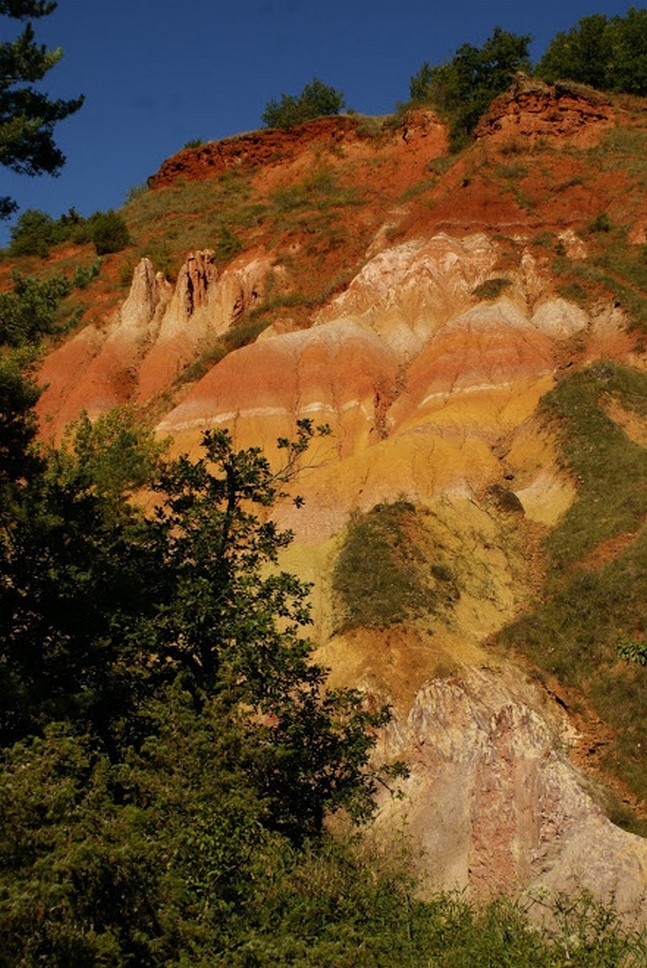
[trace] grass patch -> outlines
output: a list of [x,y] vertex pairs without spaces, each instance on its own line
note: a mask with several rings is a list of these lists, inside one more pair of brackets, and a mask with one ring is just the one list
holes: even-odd
[[472,290],[473,295],[480,299],[487,300],[497,299],[511,283],[510,279],[503,277],[494,277],[483,282]]
[[437,177],[432,179],[425,180],[407,188],[397,200],[401,203],[407,201],[434,188],[438,183]]
[[[562,258],[556,259],[553,266],[553,274],[565,280],[561,288],[575,284],[578,288],[576,298],[580,302],[597,295],[603,298],[611,296],[627,313],[630,323],[630,328],[643,335],[647,335],[647,264],[641,247],[628,244],[625,231],[621,228],[613,229],[609,224],[609,231],[602,228],[592,229],[591,244],[592,250],[590,260],[572,261]],[[580,290],[584,293],[584,298],[579,294]]]
[[566,378],[541,401],[541,411],[557,428],[562,465],[579,483],[579,497],[549,537],[548,548],[554,564],[560,568],[580,558],[603,540],[638,528],[647,512],[647,450],[629,438],[607,414],[603,405],[605,400],[614,399],[626,408],[647,417],[647,376],[622,365],[610,362],[596,364],[589,369]]
[[352,515],[333,574],[333,591],[338,610],[338,627],[345,629],[363,627],[387,628],[432,611],[443,603],[455,601],[459,594],[453,571],[447,563],[439,559],[430,563],[423,530],[415,506],[404,499],[390,504],[379,504],[366,514],[357,512]]
[[557,293],[565,299],[584,305],[589,301],[589,292],[577,282],[571,280],[557,286]]
[[[578,498],[549,535],[546,542],[549,566],[541,601],[536,610],[508,627],[498,638],[503,645],[527,654],[536,665],[582,692],[615,732],[616,740],[607,755],[606,767],[619,775],[637,795],[647,800],[646,748],[641,745],[647,713],[647,667],[621,660],[617,645],[626,640],[644,641],[647,636],[647,530],[643,524],[647,510],[647,449],[632,441],[606,413],[603,405],[612,400],[644,417],[647,413],[647,376],[616,363],[601,363],[565,379],[542,400],[541,411],[557,431],[562,466],[575,478],[579,487]],[[604,542],[624,536],[620,552],[604,554]],[[636,830],[647,833],[647,825],[633,825]]]
[[522,179],[528,176],[528,170],[526,166],[519,164],[509,165],[500,163],[495,166],[495,173],[497,176],[506,180],[517,180]]
[[426,170],[438,176],[442,176],[453,167],[456,162],[456,155],[447,155],[432,159],[426,166]]
[[227,262],[243,247],[238,234],[242,230],[255,228],[265,215],[265,207],[253,200],[252,178],[249,172],[232,170],[210,179],[198,181],[186,181],[179,179],[169,187],[148,191],[132,199],[122,210],[132,236],[136,241],[142,254],[149,255],[158,269],[171,277],[176,274],[187,251],[206,248],[215,249],[220,262]]

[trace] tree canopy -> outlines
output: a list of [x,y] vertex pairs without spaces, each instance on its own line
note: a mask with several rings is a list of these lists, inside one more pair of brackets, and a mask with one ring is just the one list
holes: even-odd
[[647,95],[647,8],[638,9],[630,7],[625,17],[615,16],[609,19],[603,14],[596,14],[579,19],[577,26],[565,33],[561,32],[552,40],[537,66],[536,74],[550,82],[560,79],[567,79],[588,84],[598,89],[630,93],[643,96]]
[[468,44],[462,45],[453,57],[439,65],[431,66],[426,61],[410,81],[410,97],[415,100],[430,102],[450,124],[450,146],[455,149],[460,148],[471,135],[479,119],[487,109],[491,101],[509,87],[516,72],[529,67],[528,48],[531,39],[530,35],[517,35],[497,27],[481,48]]
[[[54,129],[57,123],[79,109],[83,102],[83,97],[68,100],[52,99],[35,87],[62,57],[62,49],[50,50],[36,42],[32,24],[27,22],[19,36],[14,40],[0,42],[0,164],[18,173],[33,176],[43,173],[57,174],[66,159],[54,140]],[[53,13],[57,3],[32,0],[0,0],[0,15],[27,21]],[[16,207],[15,201],[3,195],[0,199],[0,218],[6,218]]]
[[312,82],[305,85],[302,91],[298,96],[282,94],[279,101],[270,100],[267,104],[261,118],[266,127],[288,128],[319,117],[339,114],[344,106],[344,94],[314,77]]

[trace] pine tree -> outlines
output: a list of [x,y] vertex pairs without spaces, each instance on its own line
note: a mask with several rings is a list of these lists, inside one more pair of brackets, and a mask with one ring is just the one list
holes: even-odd
[[[0,164],[18,173],[33,176],[44,173],[57,174],[66,159],[54,141],[54,128],[57,123],[79,109],[83,102],[83,97],[69,100],[52,99],[34,87],[62,57],[62,49],[50,50],[35,41],[35,34],[30,19],[49,15],[56,7],[56,3],[33,0],[0,0],[0,15],[28,21],[17,39],[0,43]],[[7,218],[17,207],[15,201],[7,196],[0,196],[0,218]]]

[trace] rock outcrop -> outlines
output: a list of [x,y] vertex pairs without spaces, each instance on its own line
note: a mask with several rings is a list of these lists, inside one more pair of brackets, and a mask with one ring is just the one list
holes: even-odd
[[113,317],[106,324],[87,327],[48,356],[40,372],[45,388],[38,405],[41,414],[57,415],[45,426],[49,433],[57,436],[83,408],[92,416],[128,402],[146,403],[158,393],[168,389],[187,366],[222,333],[252,307],[261,294],[271,260],[264,254],[247,254],[219,273],[213,252],[206,250],[189,254],[173,287],[160,273],[155,273],[151,261],[145,257],[135,269],[128,297]]
[[422,686],[406,714],[397,716],[385,742],[385,755],[406,757],[412,771],[404,787],[405,801],[385,801],[380,822],[395,826],[398,818],[406,817],[408,831],[423,850],[423,866],[431,888],[470,888],[480,895],[522,889],[541,897],[542,890],[589,890],[626,913],[644,920],[647,885],[647,841],[614,827],[587,791],[587,780],[566,758],[574,733],[566,715],[554,702],[552,708],[538,688],[518,672],[489,666],[464,670],[446,678],[432,678]]

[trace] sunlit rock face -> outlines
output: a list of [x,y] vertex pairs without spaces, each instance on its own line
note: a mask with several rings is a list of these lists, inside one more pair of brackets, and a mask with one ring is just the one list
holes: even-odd
[[523,675],[499,668],[472,668],[425,682],[405,715],[397,718],[385,743],[387,753],[406,757],[412,771],[404,786],[404,801],[385,801],[379,823],[397,826],[397,818],[406,818],[407,829],[422,849],[422,866],[432,888],[469,888],[481,895],[524,888],[540,899],[545,889],[588,890],[629,914],[641,918],[647,875],[647,842],[612,825],[585,790],[582,775],[569,763],[567,752],[572,730],[565,714]]
[[[582,309],[551,293],[540,268],[529,254],[503,275],[497,275],[498,244],[480,233],[460,239],[440,234],[384,249],[371,259],[343,292],[318,311],[309,330],[273,335],[232,353],[209,371],[159,423],[159,433],[172,434],[178,450],[198,451],[203,431],[214,426],[230,429],[239,445],[259,444],[270,452],[278,436],[288,436],[299,418],[329,425],[334,433],[325,457],[304,483],[309,511],[289,522],[303,538],[323,538],[339,529],[353,508],[366,509],[402,494],[426,502],[449,490],[472,496],[502,476],[502,464],[493,449],[501,437],[515,433],[535,410],[539,397],[551,387],[563,345],[591,324]],[[330,510],[331,493],[335,495],[335,513]]]
[[155,273],[151,261],[144,257],[135,269],[128,296],[117,312],[105,324],[88,326],[47,357],[40,373],[46,388],[39,402],[39,412],[46,417],[45,431],[56,436],[83,408],[92,416],[128,402],[145,403],[172,386],[173,382],[213,339],[224,331],[252,307],[261,294],[263,281],[270,264],[266,255],[241,257],[219,274],[213,252],[206,250],[188,255],[174,286],[159,273]]

